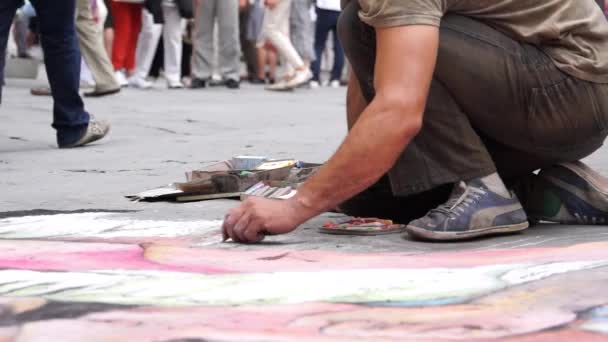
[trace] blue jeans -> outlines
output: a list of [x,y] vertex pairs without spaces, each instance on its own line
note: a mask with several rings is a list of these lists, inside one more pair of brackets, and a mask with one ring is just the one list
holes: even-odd
[[[31,0],[38,16],[45,64],[54,102],[52,127],[57,130],[57,141],[59,146],[69,145],[79,140],[85,132],[89,122],[89,114],[85,111],[83,102],[79,94],[80,64],[81,58],[75,28],[75,0],[50,1],[46,0]],[[0,5],[0,102],[4,77],[5,57],[10,26],[16,11],[22,4],[22,0],[1,0]]]
[[344,53],[338,38],[337,25],[340,12],[336,11],[328,10],[317,8],[317,21],[316,25],[314,46],[316,55],[316,59],[312,64],[313,80],[319,81],[321,69],[321,57],[326,44],[329,32],[333,32],[334,58],[334,62],[331,74],[331,81],[340,80],[344,64]]

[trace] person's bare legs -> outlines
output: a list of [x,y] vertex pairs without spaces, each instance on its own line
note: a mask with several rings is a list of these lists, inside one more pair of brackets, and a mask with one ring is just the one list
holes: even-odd
[[261,80],[265,80],[266,76],[267,54],[264,46],[258,46],[257,48],[256,46],[257,62],[257,78]]
[[268,49],[267,52],[267,62],[269,66],[269,77],[272,82],[276,81],[277,68],[278,64],[278,56],[277,52],[273,49]]
[[114,38],[114,29],[112,28],[106,28],[103,33],[104,37],[104,43],[106,51],[110,59],[111,59],[112,55],[112,49]]

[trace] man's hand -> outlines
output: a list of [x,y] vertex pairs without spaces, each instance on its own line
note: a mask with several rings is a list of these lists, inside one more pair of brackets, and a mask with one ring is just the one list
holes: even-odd
[[249,198],[243,202],[240,206],[229,211],[225,218],[222,228],[223,240],[231,239],[235,242],[242,243],[254,243],[262,241],[266,235],[276,235],[288,233],[294,230],[308,218],[307,210],[295,199],[283,200],[273,200],[262,198]]

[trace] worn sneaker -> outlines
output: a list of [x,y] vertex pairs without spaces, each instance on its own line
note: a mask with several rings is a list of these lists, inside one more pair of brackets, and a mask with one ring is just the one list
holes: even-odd
[[110,124],[105,121],[97,121],[92,115],[91,117],[85,133],[78,141],[72,144],[60,146],[58,147],[63,148],[73,148],[83,146],[85,145],[101,139],[106,136],[110,129]]
[[411,222],[406,229],[410,236],[427,240],[450,241],[468,239],[476,237],[521,231],[529,227],[529,223],[526,214],[517,198],[513,193],[509,199],[493,192],[479,180],[474,180],[467,183],[463,182],[456,184],[448,202],[429,212],[425,217]]
[[599,174],[580,161],[572,163],[565,163],[542,170],[535,179],[533,190],[526,201],[526,210],[532,219],[567,224],[604,225],[608,225],[608,179]]

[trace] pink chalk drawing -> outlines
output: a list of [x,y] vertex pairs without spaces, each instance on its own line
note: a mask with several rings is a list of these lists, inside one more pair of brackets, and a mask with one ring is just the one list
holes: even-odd
[[[171,233],[162,226],[176,227],[176,223],[131,220],[127,223],[109,214],[81,214],[0,220],[0,341],[346,341],[496,341],[608,341],[608,242],[581,243],[569,246],[484,250],[410,255],[406,253],[343,253],[325,250],[292,250],[271,246],[265,249],[225,248],[216,243],[217,222],[191,222]],[[60,222],[84,228],[76,232],[61,226]]]

